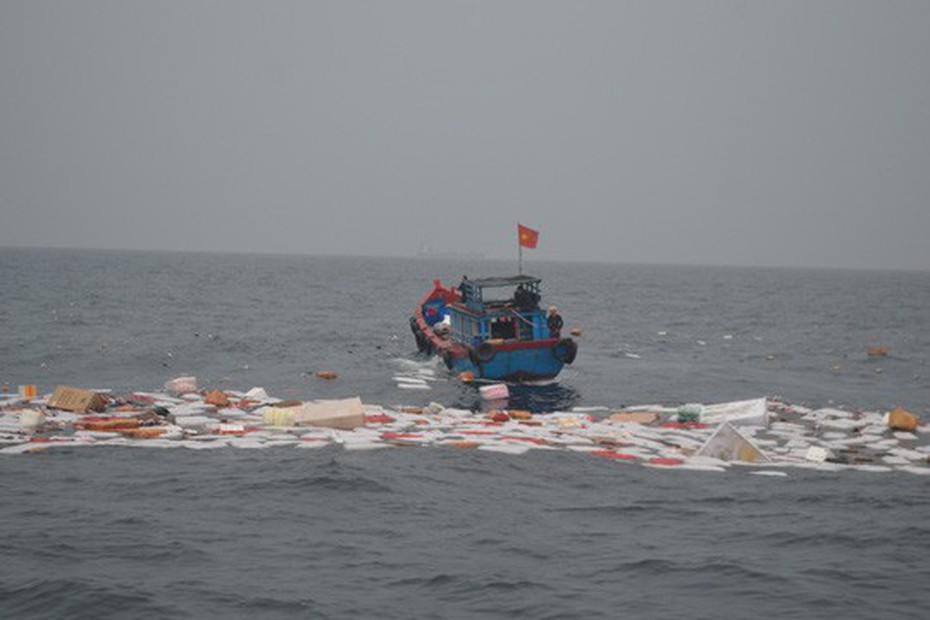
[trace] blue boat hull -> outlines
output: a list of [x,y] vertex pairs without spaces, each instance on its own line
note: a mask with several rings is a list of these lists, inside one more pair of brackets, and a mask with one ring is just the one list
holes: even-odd
[[485,362],[475,361],[468,357],[447,357],[446,362],[455,373],[470,372],[477,378],[492,380],[523,381],[544,380],[551,379],[558,375],[564,364],[556,355],[556,347],[544,348],[520,349],[508,351],[498,351],[491,360]]

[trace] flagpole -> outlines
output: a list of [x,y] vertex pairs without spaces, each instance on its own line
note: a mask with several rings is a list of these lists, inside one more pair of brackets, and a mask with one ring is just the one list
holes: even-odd
[[522,275],[522,246],[523,248],[522,240],[519,233],[519,222],[518,224],[518,275]]

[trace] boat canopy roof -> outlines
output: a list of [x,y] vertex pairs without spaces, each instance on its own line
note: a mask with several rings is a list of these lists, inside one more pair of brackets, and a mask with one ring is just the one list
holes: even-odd
[[[459,286],[462,296],[461,302],[472,312],[483,313],[494,307],[504,308],[507,304],[515,304],[525,311],[531,310],[536,307],[540,298],[540,278],[527,275],[516,275],[518,276],[480,278],[472,280],[464,279]],[[502,292],[489,293],[490,299],[485,294],[485,289],[508,289],[502,298]]]
[[479,278],[472,280],[467,280],[473,285],[480,288],[491,288],[517,286],[521,284],[525,285],[537,285],[541,282],[541,278],[525,275],[516,275],[518,276],[498,277],[493,277]]

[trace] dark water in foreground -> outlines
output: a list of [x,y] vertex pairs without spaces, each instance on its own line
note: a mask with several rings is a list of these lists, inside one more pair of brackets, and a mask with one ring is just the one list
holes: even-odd
[[442,449],[398,449],[367,452],[280,449],[210,451],[84,448],[2,461],[4,567],[0,603],[6,617],[156,618],[431,617],[579,617],[722,618],[770,617],[925,618],[930,497],[924,478],[890,474],[792,472],[790,479],[759,478],[739,469],[724,474],[660,471],[614,464],[572,453],[532,452],[523,457]]
[[[0,459],[0,616],[13,618],[574,617],[683,617],[924,618],[928,608],[930,483],[914,475],[790,470],[790,478],[762,478],[740,467],[724,473],[658,471],[564,452],[532,451],[523,457],[424,447],[348,453],[331,447],[315,450],[73,448]],[[422,261],[0,250],[0,383],[37,383],[43,392],[58,384],[154,390],[173,375],[195,373],[203,384],[314,397],[361,395],[366,402],[476,404],[475,393],[453,382],[438,382],[430,392],[399,391],[391,377],[408,367],[414,348],[405,315],[435,275],[450,279],[510,271],[510,265],[438,263]],[[555,264],[538,264],[527,270],[543,277],[547,296],[559,305],[569,325],[585,329],[578,360],[553,387],[522,392],[518,398],[538,409],[651,402],[718,401],[779,394],[796,403],[882,409],[898,404],[928,414],[930,274]],[[334,383],[313,379],[306,372],[324,368],[341,373]],[[889,358],[868,358],[865,348],[889,345]]]

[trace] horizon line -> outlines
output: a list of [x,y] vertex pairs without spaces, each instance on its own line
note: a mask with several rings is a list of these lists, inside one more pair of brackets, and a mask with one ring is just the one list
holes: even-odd
[[[255,250],[191,249],[57,246],[20,245],[0,244],[0,250],[32,250],[147,253],[176,254],[217,255],[287,257],[344,258],[381,260],[385,259],[454,262],[503,262],[517,259],[492,255],[487,255],[464,258],[448,257],[428,257],[418,256],[416,251],[406,254],[356,254],[300,252],[278,252]],[[864,271],[918,273],[929,273],[930,268],[911,267],[839,266],[822,265],[752,264],[701,262],[686,263],[678,262],[632,261],[584,258],[544,258],[530,261],[541,263],[558,263],[696,268],[704,267],[723,268],[768,269],[839,271]]]

